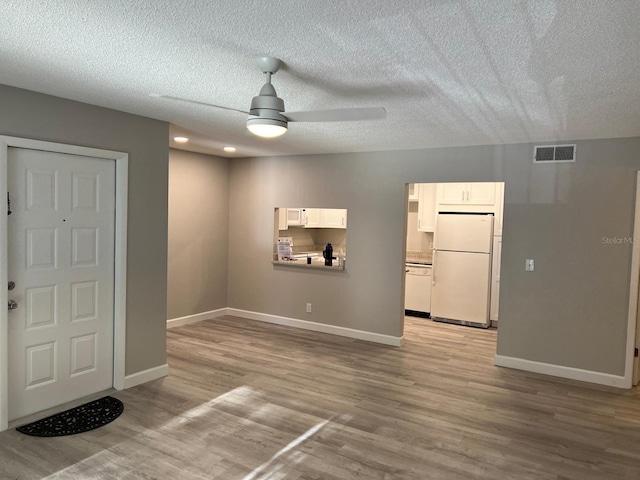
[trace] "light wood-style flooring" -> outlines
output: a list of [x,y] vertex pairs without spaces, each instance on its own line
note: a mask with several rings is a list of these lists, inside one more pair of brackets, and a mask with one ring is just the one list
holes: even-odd
[[475,329],[406,317],[406,344],[399,348],[230,317],[225,317],[168,330],[169,377],[113,394],[125,403],[125,413],[108,426],[80,435],[47,439],[25,436],[12,430],[0,434],[0,479],[220,479],[262,480],[361,479],[610,480],[640,479],[640,396],[636,389],[628,391],[494,367],[496,331]]

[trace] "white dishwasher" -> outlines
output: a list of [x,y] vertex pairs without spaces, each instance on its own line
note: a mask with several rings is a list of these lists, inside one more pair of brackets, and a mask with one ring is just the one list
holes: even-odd
[[431,309],[432,265],[413,263],[406,263],[405,296],[405,314],[413,316],[429,317],[429,313]]

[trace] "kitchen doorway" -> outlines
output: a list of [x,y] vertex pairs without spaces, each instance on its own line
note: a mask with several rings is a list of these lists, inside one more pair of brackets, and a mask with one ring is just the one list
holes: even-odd
[[498,324],[504,195],[504,182],[460,182],[454,183],[419,183],[407,184],[404,305],[405,316],[420,317],[425,319],[465,325],[497,328]]

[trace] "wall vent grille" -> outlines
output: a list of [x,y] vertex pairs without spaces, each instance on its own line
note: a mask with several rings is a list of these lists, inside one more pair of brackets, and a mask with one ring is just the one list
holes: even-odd
[[534,149],[534,163],[547,163],[570,162],[575,162],[576,144],[570,145],[559,145],[537,146]]

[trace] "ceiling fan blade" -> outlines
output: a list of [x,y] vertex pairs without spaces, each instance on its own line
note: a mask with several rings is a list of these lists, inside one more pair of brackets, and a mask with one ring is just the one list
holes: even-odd
[[249,112],[233,108],[221,106],[189,99],[171,96],[169,95],[159,95],[153,94],[152,97],[160,98],[179,101],[194,104],[211,107],[222,109],[226,110],[239,112],[248,115]]
[[281,114],[291,122],[323,122],[346,121],[354,121],[382,119],[386,117],[386,110],[382,107],[371,107],[367,108],[351,108],[327,110],[296,112],[285,112]]

